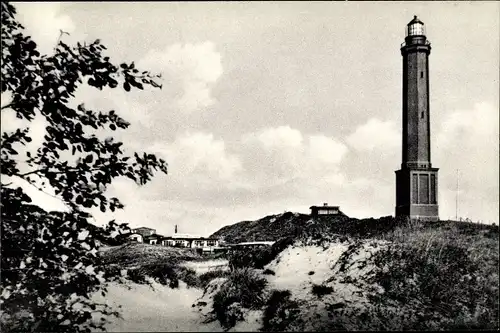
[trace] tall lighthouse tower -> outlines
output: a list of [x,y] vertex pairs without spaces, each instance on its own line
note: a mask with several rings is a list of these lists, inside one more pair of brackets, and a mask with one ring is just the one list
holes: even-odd
[[438,211],[438,168],[432,168],[431,161],[430,126],[429,91],[429,71],[428,60],[431,50],[431,46],[425,35],[424,23],[415,16],[413,20],[409,22],[407,26],[405,42],[401,44],[401,52],[403,59],[403,90],[402,153],[401,169],[396,171],[396,216],[405,216],[414,219],[439,220]]

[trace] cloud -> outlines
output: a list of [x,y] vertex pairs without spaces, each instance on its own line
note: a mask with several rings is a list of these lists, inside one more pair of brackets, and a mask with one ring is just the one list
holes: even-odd
[[322,164],[336,165],[339,164],[343,157],[346,153],[348,149],[345,145],[331,138],[321,135],[314,135],[309,137],[309,157],[314,161],[318,161]]
[[161,51],[155,50],[149,51],[143,59],[138,63],[141,68],[147,68],[154,72],[162,72],[164,80],[164,90],[168,95],[166,100],[174,101],[180,111],[189,112],[197,111],[212,105],[215,101],[211,94],[212,87],[217,81],[223,73],[223,69],[221,61],[221,54],[217,51],[214,43],[207,41],[206,42],[197,44],[174,44]]
[[15,3],[14,5],[18,12],[18,18],[21,23],[26,29],[27,34],[31,35],[34,41],[37,43],[38,49],[41,53],[47,54],[51,53],[56,45],[60,35],[60,29],[71,34],[75,29],[75,25],[69,16],[60,14],[60,8],[61,4],[52,2],[30,2],[28,3]]
[[[218,222],[223,218],[225,209],[232,209],[232,196],[239,197],[235,193],[241,190],[238,178],[243,170],[239,158],[227,151],[224,140],[215,138],[213,134],[202,132],[186,132],[177,136],[173,142],[165,144],[154,144],[146,150],[166,160],[168,164],[168,176],[157,174],[153,181],[143,186],[138,186],[130,180],[124,178],[115,180],[107,191],[107,195],[119,197],[126,208],[113,214],[94,211],[95,216],[99,223],[103,223],[114,218],[130,223],[134,226],[147,225],[159,228],[162,232],[169,233],[173,228],[174,224],[182,225],[185,232],[206,234],[213,231],[213,226],[205,230],[203,226],[211,221]],[[207,202],[207,198],[212,198],[211,202]]]
[[356,128],[354,132],[347,137],[348,144],[357,150],[361,151],[384,150],[386,151],[391,150],[395,150],[398,146],[401,140],[401,134],[393,121],[383,121],[373,118],[364,124]]
[[[299,148],[302,144],[303,138],[301,133],[299,130],[293,129],[288,126],[280,126],[276,128],[270,128],[263,130],[259,133],[253,135],[265,149],[269,151],[278,148]],[[252,133],[248,136],[251,140]]]
[[442,217],[455,217],[455,206],[457,175],[458,169],[459,191],[459,211],[462,216],[483,220],[491,219],[492,216],[498,216],[499,188],[499,148],[498,144],[499,128],[499,108],[489,103],[477,103],[470,109],[458,110],[448,115],[441,125],[437,130],[433,153],[433,165],[440,168],[439,176],[441,200],[440,199]]
[[250,133],[243,136],[242,141],[243,145],[242,160],[249,177],[248,181],[257,186],[274,186],[290,182],[295,179],[310,180],[317,178],[335,180],[335,175],[338,171],[338,164],[347,151],[347,147],[335,139],[320,134],[304,137],[301,132],[288,126],[280,126],[272,128],[267,128],[255,133]]
[[258,218],[260,214],[264,215],[303,207],[327,197],[324,193],[333,192],[344,184],[345,178],[339,171],[339,164],[348,148],[336,139],[319,134],[305,136],[299,131],[288,126],[280,126],[242,135],[240,139],[232,143],[235,149],[228,149],[224,141],[210,133],[200,132],[186,132],[178,136],[171,143],[162,145],[158,144],[152,145],[148,150],[164,158],[169,164],[169,175],[156,177],[154,182],[140,188],[127,180],[118,180],[109,190],[109,195],[118,195],[126,206],[124,211],[114,215],[135,225],[146,219],[150,225],[169,230],[177,223],[187,232],[206,233],[212,232],[226,224],[249,218]]
[[169,174],[175,177],[183,178],[189,175],[198,174],[208,178],[225,179],[229,179],[236,173],[241,170],[241,164],[237,157],[227,153],[223,139],[215,139],[213,134],[201,132],[191,133],[187,132],[178,136],[173,143],[166,145],[156,144],[151,147],[150,150],[157,153],[165,158],[169,164]]

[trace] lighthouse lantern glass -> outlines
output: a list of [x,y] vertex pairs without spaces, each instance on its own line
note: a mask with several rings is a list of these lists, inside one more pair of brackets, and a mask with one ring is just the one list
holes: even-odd
[[423,23],[417,22],[414,23],[408,26],[408,36],[412,36],[423,35],[425,34],[424,29]]

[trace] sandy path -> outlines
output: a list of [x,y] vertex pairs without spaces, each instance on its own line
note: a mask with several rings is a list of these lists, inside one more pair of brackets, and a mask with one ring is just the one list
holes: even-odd
[[[132,283],[130,291],[126,286],[115,284],[109,286],[106,301],[116,309],[121,305],[121,312],[123,319],[117,318],[111,318],[109,323],[105,326],[106,331],[113,332],[143,332],[147,331],[180,332],[184,331],[201,332],[218,332],[223,331],[217,321],[207,324],[202,324],[203,318],[192,305],[202,296],[202,291],[194,288],[187,288],[185,284],[181,282],[178,289],[172,289],[157,283],[153,283],[153,289],[149,286]],[[96,300],[102,301],[104,297],[95,295]]]
[[[197,307],[191,307],[204,294],[202,290],[195,288],[189,288],[181,280],[178,289],[172,289],[153,281],[152,287],[145,285],[130,283],[131,289],[119,284],[111,284],[108,289],[108,294],[104,299],[99,293],[94,296],[95,300],[101,302],[105,301],[121,313],[123,318],[111,318],[109,323],[105,326],[107,332],[152,332],[156,331],[169,332],[219,332],[223,330],[217,321],[206,324],[202,323],[204,318]],[[192,268],[199,274],[214,269],[218,269],[228,265],[226,260],[211,260],[209,261],[189,263],[185,266]],[[122,308],[118,309],[119,304]]]

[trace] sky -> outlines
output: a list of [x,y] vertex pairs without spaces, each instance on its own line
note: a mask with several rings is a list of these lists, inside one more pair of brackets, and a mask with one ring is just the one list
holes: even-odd
[[[182,233],[209,235],[225,225],[289,211],[308,213],[310,205],[337,204],[346,215],[358,218],[394,215],[395,197],[395,172],[401,165],[402,81],[402,59],[399,45],[404,41],[406,24],[416,15],[424,22],[432,50],[429,58],[431,139],[432,165],[439,168],[439,210],[441,219],[461,217],[485,223],[499,222],[499,32],[500,2],[447,2],[114,2],[14,3],[19,12],[19,19],[44,53],[51,53],[62,30],[71,34],[63,37],[66,42],[101,40],[108,49],[107,55],[117,63],[134,61],[140,69],[163,74],[163,89],[127,93],[117,89],[100,91],[82,85],[74,101],[90,107],[116,111],[133,125],[116,135],[130,150],[154,152],[169,163],[169,175],[157,175],[151,183],[141,187],[128,180],[118,178],[106,192],[121,199],[126,208],[115,214],[95,212],[96,223],[101,224],[113,218],[132,227],[147,226],[166,236],[172,234],[176,224]],[[62,209],[60,200],[23,185],[36,202],[48,209]],[[43,120],[33,122],[32,135],[43,137]],[[2,127],[12,126],[16,120],[2,113]]]

